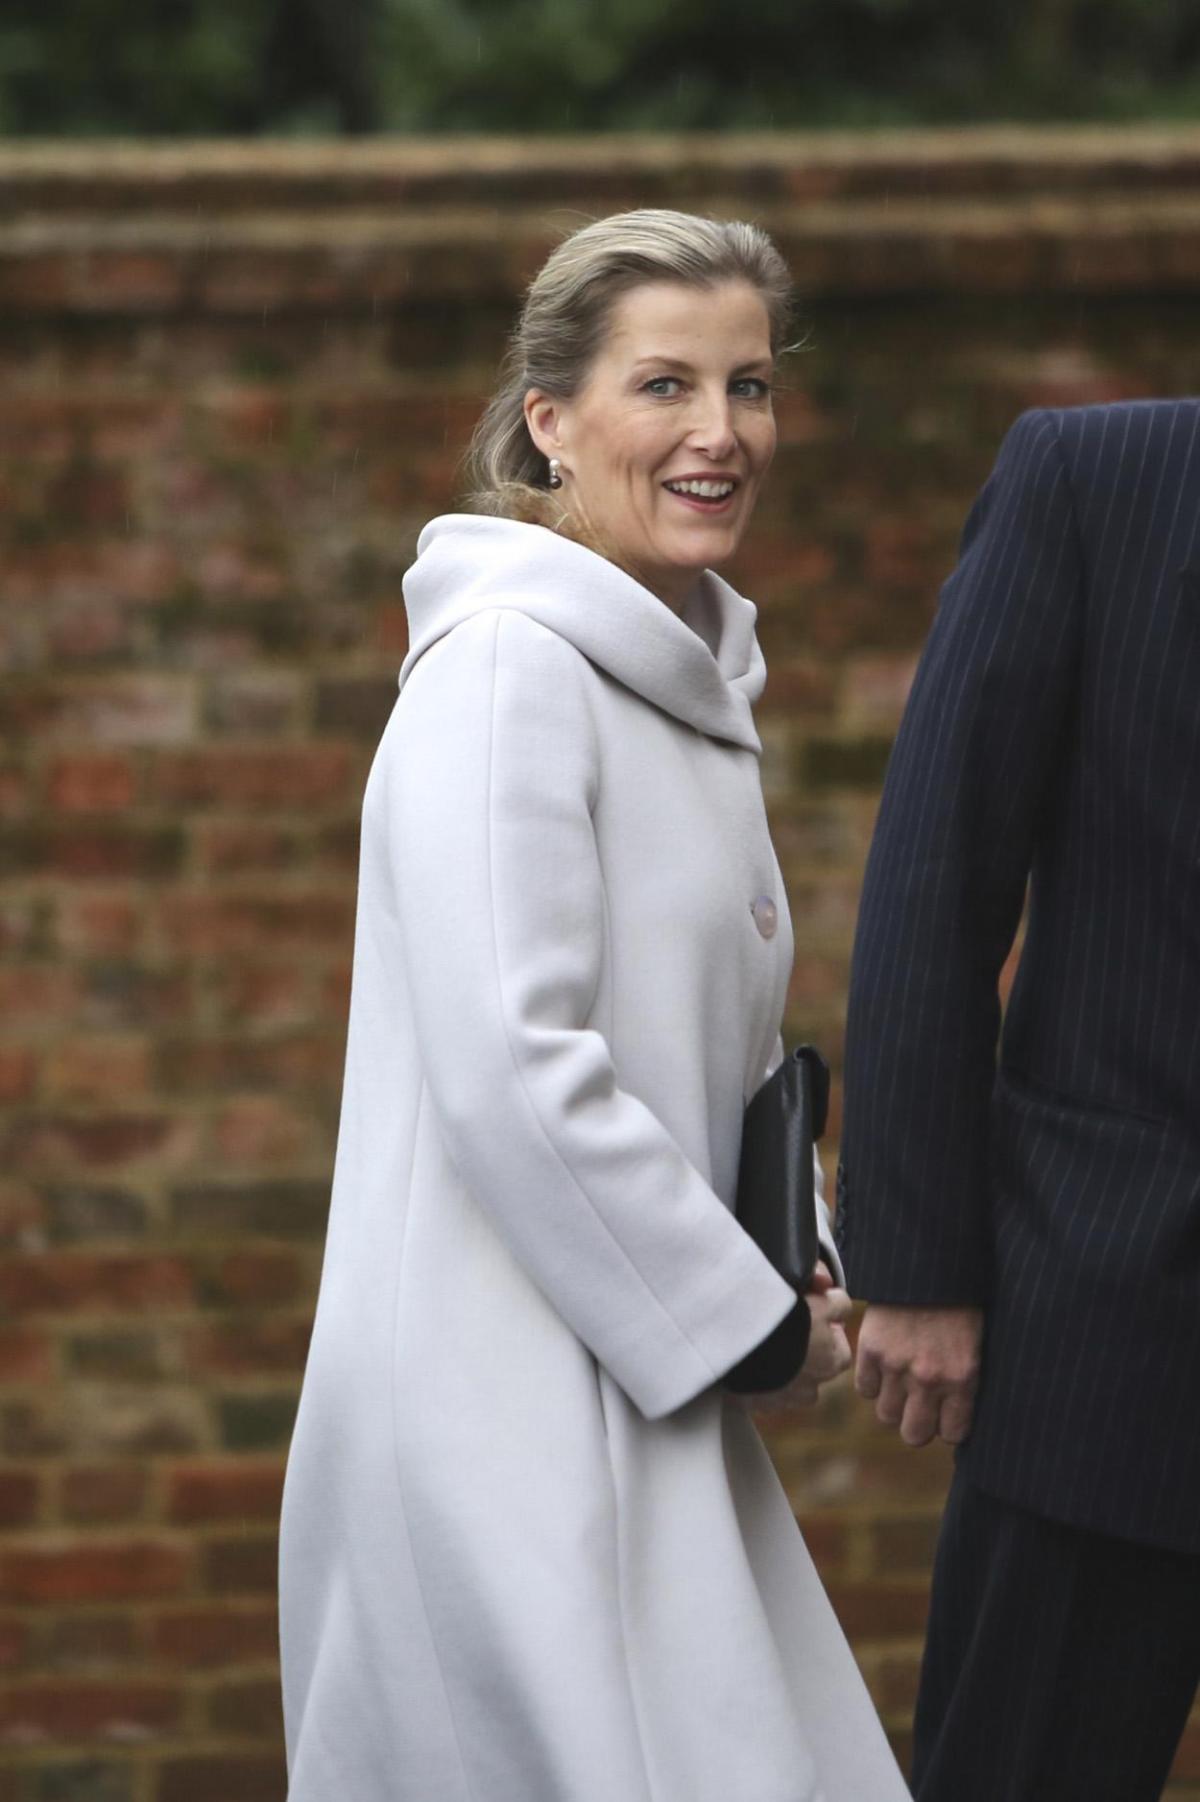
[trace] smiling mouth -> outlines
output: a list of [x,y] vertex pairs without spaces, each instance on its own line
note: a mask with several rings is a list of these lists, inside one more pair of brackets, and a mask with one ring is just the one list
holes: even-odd
[[676,481],[668,481],[662,484],[667,491],[701,511],[716,511],[726,506],[736,491],[738,484],[730,479],[688,479]]

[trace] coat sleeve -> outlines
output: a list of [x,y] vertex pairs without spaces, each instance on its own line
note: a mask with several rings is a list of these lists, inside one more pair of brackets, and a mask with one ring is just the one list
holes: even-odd
[[1082,647],[1082,573],[1073,503],[1053,413],[1033,412],[1017,420],[967,521],[958,566],[946,585],[890,762],[865,878],[851,974],[837,1236],[854,1290],[868,1300],[915,1305],[984,1304],[989,1290],[989,1118],[1000,1018],[998,978],[1018,926],[1039,823],[1062,775],[1061,749],[1075,700]]
[[402,726],[388,779],[394,882],[409,985],[426,1080],[451,1158],[512,1252],[572,1330],[650,1419],[664,1415],[711,1385],[802,1303],[765,1259],[652,1112],[618,1085],[607,1041],[591,1022],[606,935],[605,888],[591,820],[600,763],[578,653],[554,634],[516,611],[499,609],[473,616],[424,654],[401,695]]

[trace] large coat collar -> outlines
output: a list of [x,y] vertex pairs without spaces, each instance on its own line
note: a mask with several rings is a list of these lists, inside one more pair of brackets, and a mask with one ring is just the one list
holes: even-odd
[[711,571],[704,572],[683,618],[609,560],[540,526],[482,516],[448,515],[431,520],[420,535],[417,560],[403,578],[411,647],[399,673],[401,688],[422,654],[456,625],[483,610],[514,608],[565,638],[595,665],[660,709],[707,735],[759,752],[761,748],[751,711],[765,683],[765,665],[755,637],[756,608]]

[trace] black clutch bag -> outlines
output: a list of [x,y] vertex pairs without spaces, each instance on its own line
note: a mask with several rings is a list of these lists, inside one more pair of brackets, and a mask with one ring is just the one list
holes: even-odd
[[[814,1191],[814,1145],[825,1129],[829,1094],[829,1068],[815,1047],[804,1044],[788,1055],[747,1106],[744,1118],[735,1207],[737,1220],[801,1299],[811,1283],[819,1254]],[[784,1387],[803,1365],[812,1319],[802,1298],[790,1314],[725,1376],[725,1386],[741,1394]]]

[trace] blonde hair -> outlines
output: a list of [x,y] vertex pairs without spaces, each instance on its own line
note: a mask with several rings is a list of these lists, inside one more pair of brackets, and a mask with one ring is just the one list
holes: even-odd
[[786,264],[765,231],[747,222],[713,220],[665,209],[639,209],[609,216],[579,229],[557,246],[531,283],[501,366],[498,386],[475,431],[465,460],[473,504],[479,511],[565,528],[565,513],[549,485],[548,461],[533,443],[524,416],[524,396],[533,387],[557,398],[569,398],[581,387],[606,334],[614,303],[623,294],[645,283],[668,281],[703,290],[726,280],[745,280],[761,295],[767,311],[772,353],[783,350],[791,316],[793,290]]

